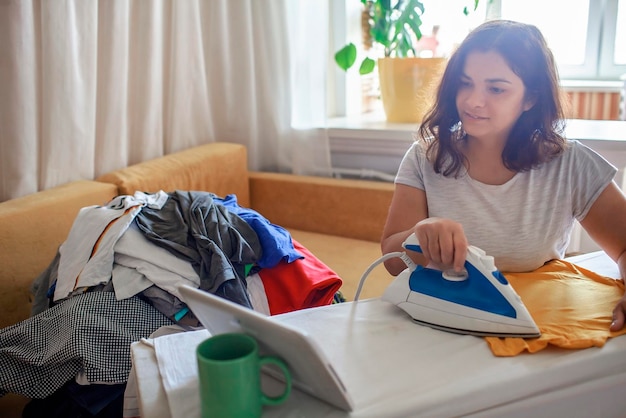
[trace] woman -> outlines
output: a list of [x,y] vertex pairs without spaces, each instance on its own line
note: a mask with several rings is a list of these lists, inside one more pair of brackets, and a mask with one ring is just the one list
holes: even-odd
[[[588,233],[618,264],[622,278],[626,278],[626,198],[613,180],[616,169],[594,152],[576,141],[568,141],[561,135],[564,116],[560,100],[558,75],[552,54],[539,30],[535,26],[509,21],[488,21],[471,32],[449,60],[438,89],[435,104],[422,123],[418,139],[407,152],[398,171],[395,190],[381,242],[383,254],[402,250],[401,244],[411,233],[415,233],[423,250],[423,255],[415,255],[415,261],[422,264],[433,263],[442,268],[462,269],[468,245],[478,246],[494,257],[499,270],[513,272],[532,271],[550,260],[563,258],[574,222],[578,220]],[[614,308],[611,330],[620,330],[625,324],[626,296]],[[407,267],[399,258],[384,262],[388,271],[395,276]]]

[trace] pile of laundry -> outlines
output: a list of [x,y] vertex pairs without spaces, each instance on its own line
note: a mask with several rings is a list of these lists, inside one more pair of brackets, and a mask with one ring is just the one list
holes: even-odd
[[235,194],[221,198],[209,192],[191,191],[160,192],[118,196],[106,205],[85,207],[78,214],[67,238],[48,267],[33,283],[33,317],[0,331],[0,396],[10,392],[38,399],[50,398],[60,390],[77,397],[76,401],[94,415],[106,407],[103,398],[121,399],[112,388],[118,385],[122,393],[131,367],[130,344],[153,333],[160,327],[173,324],[194,328],[201,325],[181,299],[178,288],[182,284],[193,286],[269,315],[332,303],[342,283],[339,277],[292,237],[287,230],[271,223],[256,211],[239,206]]

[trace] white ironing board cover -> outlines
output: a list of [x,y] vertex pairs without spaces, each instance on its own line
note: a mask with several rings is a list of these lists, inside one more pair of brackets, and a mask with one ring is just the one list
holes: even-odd
[[[447,333],[416,324],[402,311],[379,298],[292,312],[274,317],[278,320],[306,330],[315,338],[341,377],[355,404],[351,414],[340,410],[295,390],[284,405],[264,408],[264,417],[448,417],[457,416],[506,417],[550,416],[587,417],[591,416],[626,417],[626,397],[622,395],[626,382],[626,336],[609,339],[604,347],[575,350],[549,348],[534,354],[523,354],[513,357],[495,357],[483,338]],[[615,270],[614,262],[609,263],[604,265]]]
[[[483,338],[453,334],[435,330],[413,323],[406,314],[387,302],[377,299],[370,299],[354,303],[333,305],[309,313],[302,311],[281,315],[281,321],[306,328],[312,335],[321,340],[331,363],[336,366],[355,402],[355,410],[351,416],[405,417],[410,416],[464,416],[476,413],[484,413],[490,409],[542,396],[585,383],[588,389],[593,388],[593,382],[608,379],[626,382],[626,337],[611,338],[602,349],[593,348],[582,350],[547,349],[537,354],[525,354],[514,357],[494,357]],[[622,396],[613,400],[621,406],[621,417],[626,411],[626,400]],[[595,416],[603,406],[593,403],[591,410]],[[576,416],[585,416],[578,406],[572,413]],[[346,416],[339,413],[325,416]]]

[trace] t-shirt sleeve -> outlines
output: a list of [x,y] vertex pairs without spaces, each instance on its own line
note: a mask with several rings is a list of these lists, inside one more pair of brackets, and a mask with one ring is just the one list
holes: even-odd
[[583,220],[599,196],[614,178],[617,171],[617,169],[605,159],[593,150],[577,141],[572,141],[574,159],[571,174],[574,178],[572,183],[573,187],[572,193],[573,197],[573,213],[578,221]]
[[422,171],[424,169],[423,165],[426,161],[425,155],[422,147],[419,142],[415,141],[405,154],[401,162],[394,183],[406,185],[423,190],[425,189]]

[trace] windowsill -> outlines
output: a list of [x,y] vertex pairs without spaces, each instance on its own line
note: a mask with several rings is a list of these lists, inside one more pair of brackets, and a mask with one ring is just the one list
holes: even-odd
[[332,137],[374,139],[398,140],[405,141],[407,140],[412,141],[411,133],[416,133],[419,124],[407,123],[388,123],[383,112],[373,112],[364,114],[352,116],[333,118],[328,120],[329,135]]
[[560,84],[564,91],[570,91],[600,92],[615,92],[619,93],[622,89],[624,85],[624,81],[586,80],[561,80]]
[[[411,143],[419,125],[418,123],[388,123],[383,112],[373,112],[368,114],[334,118],[328,120],[327,128],[331,141],[337,139],[350,139],[396,141],[403,143]],[[585,141],[597,141],[626,143],[626,121],[612,121],[569,119],[566,124],[565,135],[568,139],[575,139]]]

